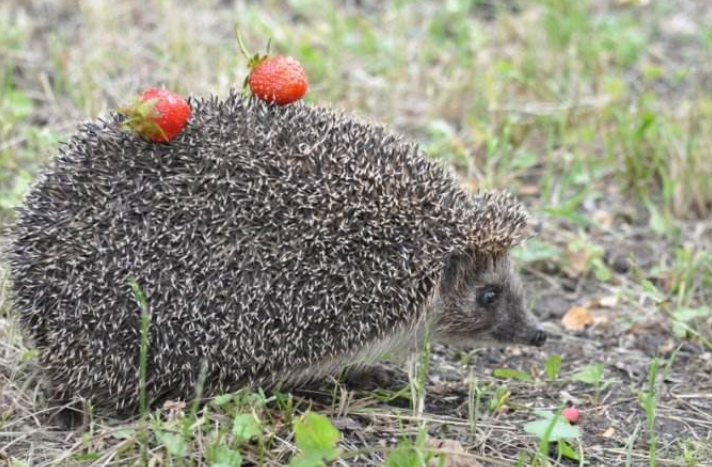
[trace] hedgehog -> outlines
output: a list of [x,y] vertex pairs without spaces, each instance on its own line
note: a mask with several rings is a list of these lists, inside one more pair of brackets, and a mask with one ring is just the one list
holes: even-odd
[[323,107],[301,103],[280,107],[232,92],[226,97],[191,98],[192,116],[182,134],[169,144],[153,144],[119,128],[123,117],[114,114],[80,125],[19,206],[8,253],[15,309],[27,337],[39,351],[40,363],[57,399],[85,398],[96,407],[130,412],[138,407],[142,309],[131,288],[134,280],[146,297],[148,323],[145,385],[149,402],[192,398],[200,385],[204,396],[250,387],[296,385],[345,371],[350,375],[367,375],[384,356],[417,352],[427,339],[452,345],[543,344],[547,336],[525,306],[522,287],[509,252],[523,240],[528,215],[522,204],[504,192],[476,192],[463,188],[456,174],[428,157],[419,147],[381,126]]

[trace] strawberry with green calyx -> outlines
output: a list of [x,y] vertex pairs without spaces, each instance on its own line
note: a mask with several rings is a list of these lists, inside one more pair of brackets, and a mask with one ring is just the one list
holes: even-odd
[[190,107],[185,99],[181,96],[161,88],[149,88],[141,94],[132,105],[118,109],[118,113],[127,118],[121,124],[122,130],[129,130],[133,131],[148,141],[163,143],[167,143],[173,140],[183,129],[186,125],[191,113]]
[[245,80],[244,86],[249,88],[253,95],[265,101],[279,105],[285,105],[300,100],[306,93],[308,89],[308,83],[305,70],[296,59],[286,56],[269,56],[269,42],[267,48],[267,54],[263,55],[257,54],[250,56],[245,47],[236,26],[235,33],[240,51],[248,60],[249,73]]

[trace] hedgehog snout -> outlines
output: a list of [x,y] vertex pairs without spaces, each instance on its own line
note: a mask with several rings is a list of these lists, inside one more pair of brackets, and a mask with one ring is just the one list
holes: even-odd
[[523,320],[517,325],[513,326],[514,331],[513,336],[509,336],[513,342],[519,342],[519,343],[538,347],[542,347],[546,342],[548,338],[548,333],[542,329],[541,325],[535,317],[529,313],[526,313]]

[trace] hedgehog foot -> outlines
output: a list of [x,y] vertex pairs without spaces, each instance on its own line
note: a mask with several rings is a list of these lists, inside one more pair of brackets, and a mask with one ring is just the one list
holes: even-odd
[[407,375],[403,372],[387,365],[379,363],[374,364],[361,364],[350,367],[345,374],[344,384],[352,389],[371,390],[381,388],[392,388],[401,386],[407,383]]
[[[47,420],[48,423],[55,426],[60,431],[72,431],[77,430],[88,425],[88,417],[84,410],[80,402],[69,403],[65,400],[50,400],[48,405],[53,409]],[[83,429],[78,431],[84,431]]]

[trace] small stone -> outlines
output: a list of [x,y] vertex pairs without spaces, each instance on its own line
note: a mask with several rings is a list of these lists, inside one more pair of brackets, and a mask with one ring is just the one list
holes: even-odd
[[620,256],[615,256],[612,260],[611,265],[612,269],[617,273],[621,274],[625,274],[629,272],[630,268],[630,264],[627,258]]

